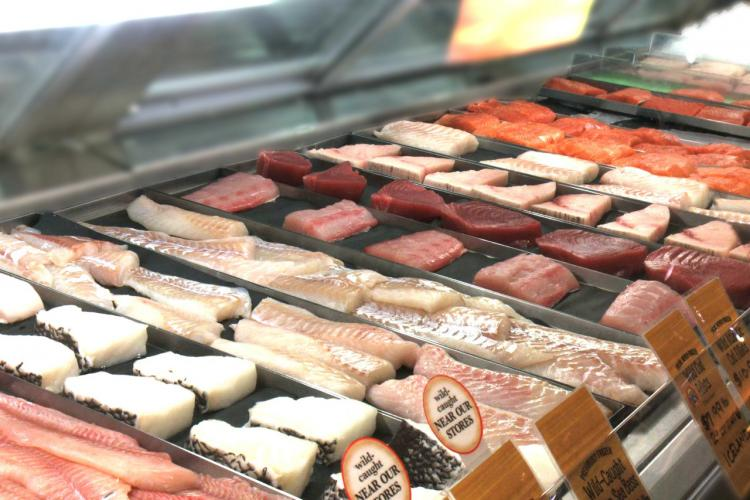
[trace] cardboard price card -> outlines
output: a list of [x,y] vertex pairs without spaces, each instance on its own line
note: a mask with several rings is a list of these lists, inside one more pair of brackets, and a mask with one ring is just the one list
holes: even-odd
[[644,500],[650,498],[631,462],[627,456],[618,435],[614,433],[607,419],[598,405],[586,388],[582,387],[576,390],[556,407],[538,420],[536,425],[574,493],[580,499],[601,499]]
[[349,445],[341,460],[341,468],[345,491],[350,500],[382,499],[395,500],[411,500],[411,487],[405,465],[394,451],[380,440],[368,437],[356,440]]
[[750,399],[750,348],[748,344],[747,329],[743,321],[739,320],[737,313],[727,293],[719,279],[714,279],[687,296],[687,301],[692,310],[700,328],[718,359],[720,363],[729,375],[740,396],[743,405],[747,404]]
[[496,499],[523,500],[538,499],[543,497],[543,492],[535,476],[519,451],[511,441],[507,441],[486,460],[473,470],[450,490],[452,497],[456,500],[492,500]]
[[467,389],[458,381],[448,376],[438,375],[430,379],[426,385],[423,394],[423,400],[424,412],[431,430],[448,449],[460,454],[469,454],[477,450],[482,440],[483,427],[478,405]]
[[742,415],[707,348],[702,344],[698,336],[682,314],[677,311],[673,311],[644,335],[665,366],[696,422],[716,454],[719,463],[739,495],[744,498],[750,491],[750,435],[748,431],[748,423]]

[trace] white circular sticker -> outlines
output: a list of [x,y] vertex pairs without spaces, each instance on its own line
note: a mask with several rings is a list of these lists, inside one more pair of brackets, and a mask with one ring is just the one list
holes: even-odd
[[423,394],[424,412],[430,427],[442,444],[452,451],[462,454],[470,454],[478,448],[481,442],[483,434],[483,424],[477,403],[467,389],[459,382],[450,376],[438,375],[431,378],[426,385]]
[[411,487],[405,465],[398,455],[385,443],[375,438],[365,437],[356,440],[349,445],[342,458],[341,463],[342,476],[346,493],[350,500],[411,500]]

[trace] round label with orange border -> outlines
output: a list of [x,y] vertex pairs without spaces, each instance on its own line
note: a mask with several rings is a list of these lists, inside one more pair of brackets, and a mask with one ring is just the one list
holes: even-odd
[[424,412],[428,423],[433,432],[443,444],[450,450],[460,454],[469,454],[475,451],[480,445],[483,434],[483,425],[478,406],[470,392],[459,382],[453,378],[445,375],[438,375],[431,378],[426,385],[423,394],[423,402]]
[[411,500],[411,487],[406,467],[398,455],[385,443],[377,439],[369,437],[365,437],[356,440],[349,445],[344,454],[341,461],[342,478],[347,496],[350,500]]

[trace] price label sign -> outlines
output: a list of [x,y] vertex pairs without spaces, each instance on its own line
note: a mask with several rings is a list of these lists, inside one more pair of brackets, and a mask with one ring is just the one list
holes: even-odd
[[750,492],[750,435],[748,431],[748,423],[742,415],[707,348],[702,344],[698,336],[682,314],[677,311],[673,311],[644,335],[654,351],[665,366],[691,413],[694,420],[701,430],[716,454],[718,461],[739,495],[744,498]]
[[634,467],[626,454],[618,435],[614,433],[607,419],[592,396],[585,387],[576,390],[561,403],[537,421],[537,427],[573,491],[578,498],[594,500],[615,498],[625,500],[647,500],[649,496]]
[[459,382],[451,377],[443,375],[437,375],[429,380],[425,387],[423,394],[424,413],[431,429],[445,447],[456,453],[467,455],[477,450],[482,440],[483,430],[482,420],[477,403],[467,389]]
[[725,289],[719,279],[713,279],[689,295],[687,301],[692,310],[700,328],[720,363],[728,374],[739,394],[743,405],[747,404],[750,399],[750,348],[748,344],[747,329],[743,322],[738,320],[738,315]]
[[398,455],[388,446],[378,439],[367,437],[356,440],[349,445],[342,458],[341,463],[342,476],[346,493],[350,500],[380,499],[399,500],[411,500],[411,488],[406,468]]

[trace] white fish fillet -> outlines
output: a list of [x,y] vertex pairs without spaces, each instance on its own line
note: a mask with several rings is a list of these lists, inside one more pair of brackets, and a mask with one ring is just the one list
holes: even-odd
[[529,151],[517,156],[518,159],[525,160],[550,167],[568,169],[580,173],[584,182],[592,182],[599,174],[599,166],[594,162],[562,155],[537,151]]
[[750,214],[750,200],[733,199],[725,198],[715,198],[713,204],[713,208],[720,211],[726,211]]
[[552,180],[572,184],[581,184],[585,182],[584,174],[582,172],[565,168],[549,166],[527,160],[515,158],[500,158],[498,159],[481,161],[481,163],[495,167],[535,176]]
[[85,256],[93,256],[104,252],[128,249],[123,245],[118,245],[110,242],[75,236],[66,236],[42,234],[39,230],[23,225],[18,225],[12,231],[13,236],[47,253],[54,264],[61,266]]
[[405,121],[396,121],[386,125],[379,131],[373,132],[376,137],[405,145],[453,156],[458,156],[476,151],[478,147],[478,141],[474,135],[463,131],[432,123]]
[[500,205],[514,208],[527,209],[532,205],[542,203],[551,200],[555,195],[557,186],[555,182],[546,182],[541,184],[531,185],[522,185],[506,187],[488,186],[474,186],[472,195],[479,199]]
[[140,264],[138,255],[129,250],[118,250],[108,250],[100,252],[95,255],[89,255],[79,258],[76,263],[90,273],[97,282],[105,286],[109,286],[118,287],[123,286],[128,276],[138,268]]
[[369,294],[369,299],[380,303],[417,309],[428,312],[434,312],[455,306],[462,305],[462,297],[458,292],[442,284],[425,279],[413,278],[393,278],[382,282],[373,287]]
[[702,209],[693,207],[689,207],[688,211],[724,220],[731,223],[750,224],[750,214],[737,213],[732,211]]
[[185,316],[182,310],[141,297],[125,295],[113,295],[117,312],[127,316],[200,343],[209,344],[219,337],[223,329],[222,325],[213,321],[200,320]]
[[668,207],[654,204],[648,206],[644,209],[624,214],[618,217],[614,222],[602,224],[597,227],[617,235],[638,239],[644,241],[658,241],[665,233],[669,224],[670,218],[670,212]]
[[373,384],[395,377],[395,371],[392,365],[387,361],[362,351],[320,340],[298,333],[276,327],[265,325],[249,319],[244,319],[234,326],[235,332],[235,341],[260,345],[282,352],[290,352],[302,354],[345,373],[368,387]]
[[248,291],[238,287],[233,288],[202,283],[175,276],[166,275],[142,268],[138,268],[126,281],[125,285],[130,287],[140,294],[158,302],[172,306],[182,311],[186,316],[209,321],[221,321],[232,318],[249,316],[251,309],[251,303]]
[[291,349],[284,352],[256,344],[235,342],[219,338],[210,345],[217,349],[254,362],[255,364],[303,381],[353,399],[362,400],[365,394],[365,386],[361,383],[343,372],[318,361],[311,359],[302,353],[298,354],[291,352]]
[[0,289],[2,292],[0,295],[0,324],[14,323],[21,321],[31,317],[44,308],[44,305],[39,295],[29,283],[13,277],[0,273]]
[[48,254],[30,245],[25,242],[6,234],[0,233],[0,269],[22,276],[30,280],[44,285],[51,286],[53,279],[51,274],[46,266],[52,262]]
[[53,277],[53,288],[61,292],[75,297],[106,309],[114,310],[113,301],[113,297],[110,291],[97,283],[88,271],[74,263],[70,263],[63,266],[47,266]]
[[351,163],[354,168],[365,169],[370,159],[383,156],[399,155],[401,150],[401,146],[393,145],[361,144],[351,144],[336,148],[311,149],[306,152],[307,156],[335,163],[347,162]]
[[72,350],[61,343],[45,337],[34,335],[0,335],[0,370],[7,372],[31,382],[51,392],[58,393],[62,391],[64,380],[69,377],[79,375],[79,369],[75,354]]
[[729,223],[722,221],[712,221],[705,224],[689,228],[680,233],[667,236],[664,244],[680,246],[724,257],[729,256],[731,250],[741,245],[741,242],[736,232]]
[[646,171],[632,167],[619,167],[603,174],[600,181],[603,184],[617,185],[659,192],[684,193],[688,195],[691,205],[702,208],[707,207],[710,203],[713,195],[708,185],[702,182],[691,179],[657,176]]
[[489,186],[506,186],[508,179],[508,171],[492,168],[494,169],[464,170],[452,172],[440,172],[426,175],[424,180],[424,184],[448,191],[463,194],[467,196],[472,196],[475,187],[484,185]]
[[449,172],[454,168],[455,160],[443,158],[431,157],[395,156],[383,156],[369,160],[366,166],[366,170],[384,174],[394,177],[421,182],[423,181],[426,175],[438,172]]
[[216,216],[210,216],[168,205],[164,205],[154,202],[143,194],[127,206],[128,217],[150,230],[164,232],[173,236],[197,240],[244,236],[248,234],[246,226],[238,221]]
[[611,184],[607,185],[601,184],[588,184],[581,187],[596,191],[617,196],[639,200],[654,204],[660,204],[684,209],[689,207],[691,203],[690,198],[686,192],[670,192],[641,189],[630,187]]
[[342,277],[327,275],[287,276],[280,276],[270,282],[269,287],[329,308],[343,312],[350,313],[366,300],[366,292],[364,288]]

